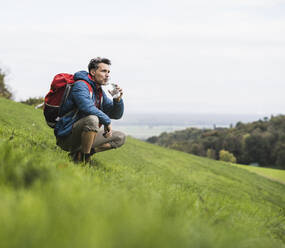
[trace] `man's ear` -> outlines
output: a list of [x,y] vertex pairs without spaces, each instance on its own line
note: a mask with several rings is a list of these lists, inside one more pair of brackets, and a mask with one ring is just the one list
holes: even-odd
[[94,77],[96,72],[95,69],[91,69],[90,72],[91,76],[93,76]]

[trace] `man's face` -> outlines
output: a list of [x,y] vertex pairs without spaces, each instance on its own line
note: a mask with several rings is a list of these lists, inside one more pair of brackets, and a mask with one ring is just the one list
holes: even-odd
[[106,85],[109,79],[110,68],[109,65],[108,65],[104,63],[99,63],[98,66],[97,70],[92,69],[90,73],[92,77],[95,82],[101,85]]

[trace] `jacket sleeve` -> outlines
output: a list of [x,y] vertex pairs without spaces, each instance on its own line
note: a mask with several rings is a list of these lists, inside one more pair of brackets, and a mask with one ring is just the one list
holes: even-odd
[[92,98],[90,97],[90,93],[88,87],[84,82],[80,81],[77,82],[73,84],[71,95],[72,93],[72,98],[79,111],[82,112],[87,115],[96,115],[99,119],[100,123],[104,125],[109,125],[111,122],[110,118],[102,111],[96,107],[94,103]]
[[118,102],[115,100],[110,100],[106,95],[104,91],[103,94],[103,111],[112,119],[119,119],[122,117],[124,110],[124,104],[123,99],[119,99],[121,100]]

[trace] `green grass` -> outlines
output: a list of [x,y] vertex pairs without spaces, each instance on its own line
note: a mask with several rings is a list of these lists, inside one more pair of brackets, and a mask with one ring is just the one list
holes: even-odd
[[66,153],[56,147],[52,131],[44,122],[41,111],[28,106],[0,98],[0,247],[204,247],[285,247],[285,185],[228,164],[152,145],[129,137],[122,148],[102,153],[96,154],[97,167],[81,167],[70,162]]
[[272,180],[274,180],[283,184],[285,184],[285,170],[274,169],[270,168],[259,167],[244,165],[237,164],[233,164],[233,165],[247,170],[255,173],[259,175],[263,176]]

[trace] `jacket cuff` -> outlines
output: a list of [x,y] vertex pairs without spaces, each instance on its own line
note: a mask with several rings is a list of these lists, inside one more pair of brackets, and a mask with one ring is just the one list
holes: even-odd
[[116,99],[113,99],[113,103],[117,104],[121,104],[123,101],[122,97],[118,102]]

